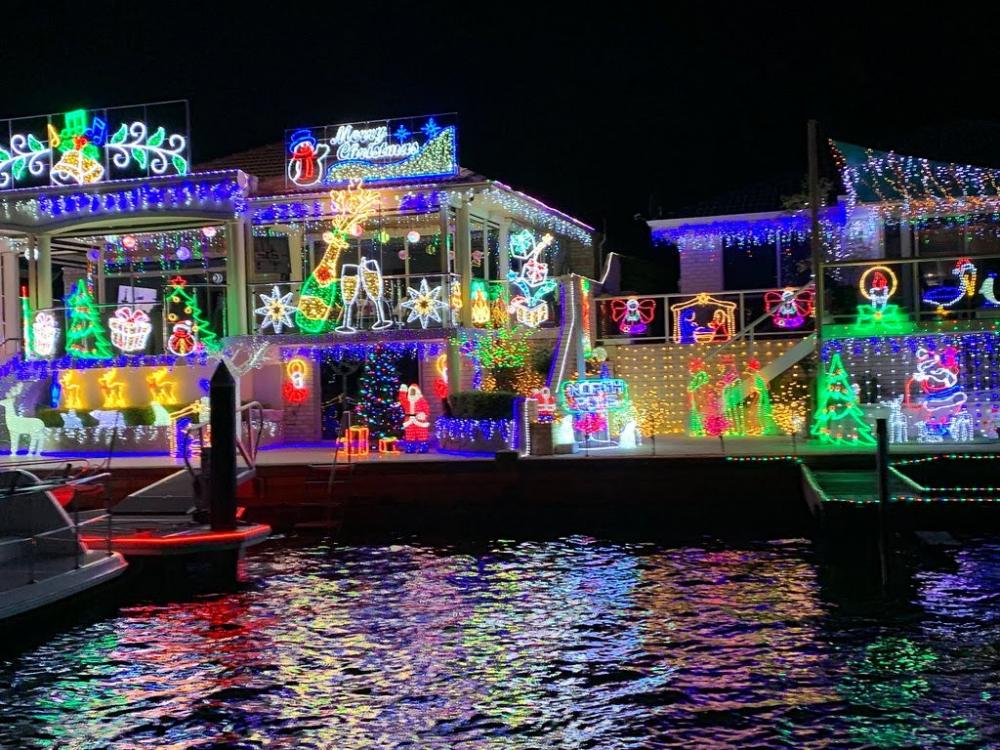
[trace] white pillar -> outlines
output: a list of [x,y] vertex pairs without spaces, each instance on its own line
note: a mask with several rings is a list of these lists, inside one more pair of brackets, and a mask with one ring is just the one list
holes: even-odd
[[462,307],[460,313],[460,321],[462,326],[471,327],[471,306],[469,302],[469,293],[472,279],[471,260],[471,232],[470,209],[468,202],[464,198],[457,211],[456,224],[456,239],[455,243],[456,269],[460,277],[462,300]]
[[226,222],[226,308],[227,332],[229,336],[244,335],[247,329],[246,312],[246,253],[245,223],[241,220]]
[[[18,339],[22,338],[20,299],[18,257],[6,238],[0,238],[0,281],[2,285],[3,309],[3,339]],[[5,355],[17,347],[5,345],[3,349]]]
[[498,276],[500,281],[506,281],[510,268],[509,244],[510,224],[510,218],[505,216],[499,220],[498,253]]
[[37,309],[52,308],[52,272],[51,235],[39,235],[38,240],[37,285]]
[[448,254],[448,243],[449,217],[450,206],[448,201],[440,205],[439,214],[439,231],[440,241],[439,252],[440,258],[439,258],[441,273],[446,274],[450,272],[450,268]]
[[302,282],[302,259],[304,239],[304,229],[300,228],[291,228],[288,233],[288,243],[290,270],[289,280],[293,282]]

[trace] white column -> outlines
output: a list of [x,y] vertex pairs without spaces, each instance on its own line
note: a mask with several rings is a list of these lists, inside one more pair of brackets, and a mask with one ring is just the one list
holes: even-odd
[[241,220],[226,222],[226,315],[228,335],[232,336],[245,334],[247,329],[246,312],[246,258],[245,222]]
[[288,235],[288,242],[290,271],[289,280],[293,282],[302,282],[302,259],[304,239],[304,230],[301,228],[294,228],[289,230]]
[[510,218],[505,216],[499,220],[498,253],[498,276],[500,281],[506,281],[510,267],[509,245],[510,223]]
[[[0,280],[2,284],[3,307],[2,311],[3,319],[3,339],[18,339],[22,337],[19,281],[18,258],[7,238],[0,238]],[[4,354],[17,349],[12,345],[4,346]]]
[[471,306],[469,302],[469,293],[472,279],[471,264],[471,233],[470,208],[467,201],[463,200],[457,212],[456,223],[456,239],[455,243],[456,269],[460,277],[462,297],[462,307],[460,313],[460,321],[463,327],[471,327]]
[[37,285],[37,309],[50,308],[52,304],[52,268],[51,245],[51,235],[39,235],[38,240]]
[[447,202],[441,205],[439,211],[439,234],[440,238],[439,257],[441,273],[446,274],[450,272],[450,268],[448,254],[448,238],[449,218],[450,204]]

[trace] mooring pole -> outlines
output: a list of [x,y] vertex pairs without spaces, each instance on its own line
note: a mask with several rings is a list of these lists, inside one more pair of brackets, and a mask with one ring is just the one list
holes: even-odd
[[210,381],[210,403],[211,455],[209,488],[210,496],[210,514],[211,528],[215,531],[235,530],[236,526],[236,394],[235,381],[224,363],[220,362]]
[[887,419],[879,416],[876,420],[877,449],[876,458],[876,471],[878,498],[878,541],[881,577],[883,586],[888,582],[888,549],[887,508],[889,490],[888,457],[888,440]]

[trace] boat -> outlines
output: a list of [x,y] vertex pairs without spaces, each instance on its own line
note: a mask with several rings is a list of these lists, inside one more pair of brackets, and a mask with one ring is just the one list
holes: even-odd
[[69,606],[122,575],[128,566],[126,560],[117,552],[88,547],[82,536],[80,524],[64,510],[53,493],[76,483],[86,483],[102,477],[96,474],[80,480],[66,479],[43,481],[37,475],[22,468],[13,468],[0,472],[0,629],[4,632],[26,625],[62,606]]
[[[107,511],[93,510],[80,513],[85,525],[81,533],[84,541],[90,547],[119,553],[131,562],[147,567],[152,563],[164,563],[172,573],[180,569],[187,571],[209,567],[218,577],[231,578],[235,576],[237,562],[247,549],[266,540],[272,531],[269,525],[244,521],[240,509],[223,529],[212,524],[205,468],[192,466],[191,456],[205,457],[210,449],[203,433],[204,424],[193,424],[188,429],[198,437],[190,442],[197,450],[183,450],[185,467],[131,494]],[[238,441],[236,447],[246,463],[236,474],[236,487],[243,485],[255,479],[255,464],[260,435],[251,430],[249,447]],[[253,401],[238,411],[260,410],[260,405]]]

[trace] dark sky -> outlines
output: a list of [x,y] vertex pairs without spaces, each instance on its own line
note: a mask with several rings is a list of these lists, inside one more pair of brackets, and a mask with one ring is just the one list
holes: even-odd
[[666,213],[713,195],[805,169],[805,120],[819,119],[823,135],[886,148],[926,144],[926,156],[1000,166],[1000,72],[994,16],[964,5],[926,17],[918,4],[908,4],[881,18],[871,15],[872,2],[856,10],[832,4],[812,9],[823,18],[801,15],[803,2],[771,10],[734,10],[718,3],[602,3],[602,11],[545,8],[546,3],[230,3],[184,2],[8,3],[0,58],[0,117],[178,98],[190,99],[195,162],[280,139],[288,127],[455,110],[459,113],[462,165],[522,189],[600,228],[607,221],[611,249],[642,251],[643,236],[632,216],[661,206]]

